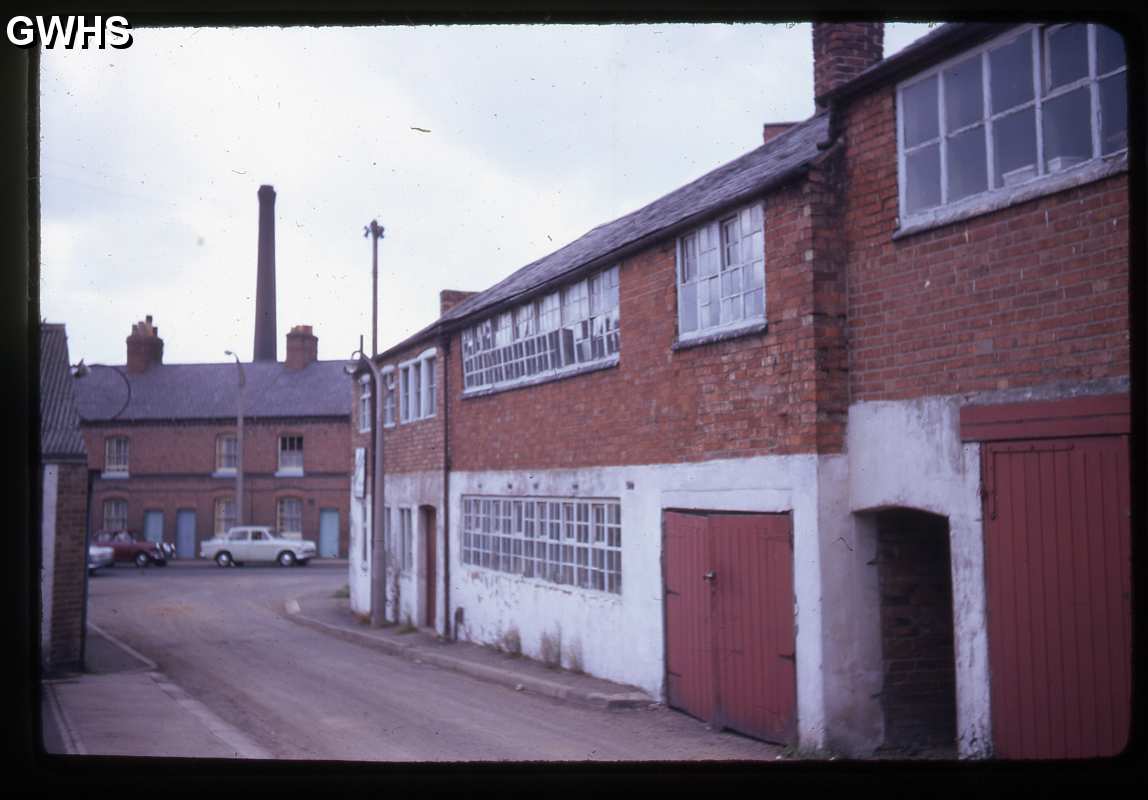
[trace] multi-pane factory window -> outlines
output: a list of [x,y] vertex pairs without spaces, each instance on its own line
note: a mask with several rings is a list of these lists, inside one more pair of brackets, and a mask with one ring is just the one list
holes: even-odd
[[622,584],[621,559],[621,504],[615,500],[556,499],[465,496],[463,500],[462,563],[560,584],[621,594]]
[[561,376],[588,364],[607,363],[618,354],[620,346],[619,313],[619,266],[614,266],[539,298],[514,307],[465,330],[462,335],[463,353],[464,391],[514,385],[536,379]]

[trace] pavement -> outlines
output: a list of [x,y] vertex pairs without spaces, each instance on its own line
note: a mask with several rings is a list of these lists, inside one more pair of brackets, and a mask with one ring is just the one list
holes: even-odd
[[[41,719],[46,754],[252,759],[269,759],[273,755],[170,681],[153,662],[96,625],[89,623],[84,671],[41,681]],[[430,632],[395,626],[371,628],[352,613],[347,599],[324,594],[311,594],[287,600],[282,613],[290,620],[329,635],[389,654],[457,671],[514,691],[532,692],[560,700],[606,709],[637,707],[655,702],[641,690],[558,668],[549,668],[540,662],[470,643],[445,641]]]
[[333,636],[390,654],[452,670],[513,690],[532,692],[559,700],[608,709],[615,709],[647,706],[655,702],[648,694],[637,688],[558,668],[551,668],[530,658],[467,642],[444,640],[429,629],[413,629],[392,624],[378,628],[371,627],[352,613],[348,599],[321,594],[313,594],[288,600],[285,609],[287,617],[298,623]]

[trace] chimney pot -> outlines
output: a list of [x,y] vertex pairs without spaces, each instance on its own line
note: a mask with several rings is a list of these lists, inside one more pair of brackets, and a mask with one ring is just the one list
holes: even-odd
[[313,335],[312,325],[295,325],[286,336],[286,368],[295,370],[302,369],[317,360],[317,337]]
[[126,368],[129,373],[143,373],[153,366],[162,364],[163,348],[164,344],[158,335],[158,328],[152,325],[152,315],[147,315],[144,320],[132,325],[131,334],[126,338],[127,351]]

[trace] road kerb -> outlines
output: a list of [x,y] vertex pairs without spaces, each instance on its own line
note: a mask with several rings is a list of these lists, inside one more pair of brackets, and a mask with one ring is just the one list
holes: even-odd
[[466,674],[479,679],[511,688],[529,691],[563,701],[571,701],[606,709],[619,709],[644,707],[653,701],[645,693],[629,692],[612,694],[584,691],[561,683],[471,661],[412,644],[402,644],[320,621],[307,616],[296,597],[285,602],[286,615],[296,622],[347,641],[368,646],[410,659]]

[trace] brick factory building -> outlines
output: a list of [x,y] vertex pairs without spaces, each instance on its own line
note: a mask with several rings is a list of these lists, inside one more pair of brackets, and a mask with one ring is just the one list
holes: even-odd
[[[617,221],[613,220],[479,293],[443,293],[440,319],[379,356],[383,392],[361,370],[352,419],[351,600],[359,613],[369,612],[372,580],[385,580],[388,616],[639,687],[693,715],[764,739],[861,755],[882,748],[937,746],[964,757],[1072,758],[1114,754],[1127,742],[1130,709],[1129,236],[1126,68],[1121,35],[1096,25],[947,24],[886,60],[881,24],[815,23],[813,29],[816,114],[783,130],[766,125],[763,145]],[[384,463],[388,575],[370,575],[372,414],[381,401],[385,420]]]

